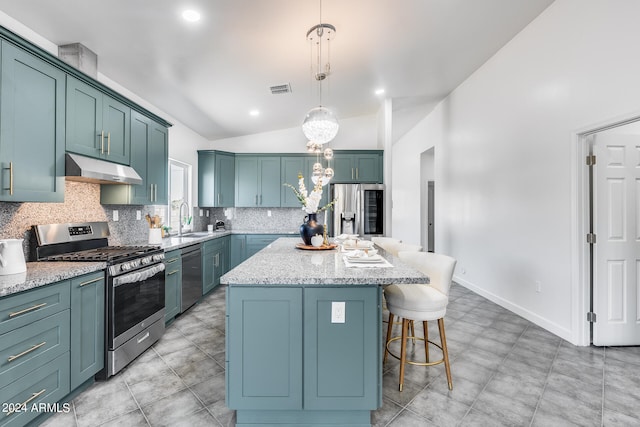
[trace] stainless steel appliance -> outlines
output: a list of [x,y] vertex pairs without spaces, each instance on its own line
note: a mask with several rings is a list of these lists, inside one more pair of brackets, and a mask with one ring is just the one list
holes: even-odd
[[334,236],[342,234],[357,234],[363,237],[380,236],[384,235],[384,184],[330,184],[330,200],[338,200],[334,206],[332,217],[329,221],[329,235]]
[[164,252],[159,246],[108,246],[109,231],[107,222],[81,223],[52,224],[33,226],[37,242],[35,249],[36,259],[40,261],[104,261],[107,265],[105,276],[106,281],[105,358],[105,369],[95,377],[104,379],[116,374],[160,338],[164,332],[165,293]]
[[203,294],[202,279],[202,266],[201,245],[197,244],[182,249],[182,279],[181,302],[181,313],[185,311],[198,301]]

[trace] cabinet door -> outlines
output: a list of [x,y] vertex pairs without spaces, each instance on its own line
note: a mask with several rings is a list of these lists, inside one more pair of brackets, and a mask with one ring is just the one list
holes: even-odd
[[214,268],[215,260],[215,255],[214,251],[210,249],[206,250],[203,243],[202,258],[202,292],[204,296],[206,294],[215,288],[215,266]]
[[229,268],[232,269],[241,263],[246,259],[246,235],[230,235],[230,257]]
[[[149,144],[149,134],[151,124],[149,119],[137,112],[132,112],[131,119],[131,134],[130,157],[130,164],[143,180],[142,184],[130,186],[131,200],[127,203],[145,205],[151,201],[152,187],[147,178],[148,172],[148,161],[147,152]],[[102,186],[101,197],[103,203],[105,202],[103,193],[118,190],[116,186],[111,185],[109,186]],[[124,201],[119,202],[124,204]]]
[[152,185],[151,204],[156,205],[167,205],[168,201],[168,132],[167,128],[159,124],[152,122],[150,129],[149,143],[147,153],[148,159],[147,182]]
[[236,207],[254,207],[258,206],[258,158],[251,156],[236,156],[235,163],[235,203]]
[[[304,310],[305,314],[304,335],[304,408],[308,410],[337,409],[377,409],[380,391],[378,385],[381,380],[381,347],[380,336],[381,320],[378,308],[380,301],[377,287],[348,287],[344,288],[305,288],[304,293]],[[345,304],[343,323],[332,323],[332,306],[335,302]]]
[[235,157],[231,155],[217,153],[215,157],[215,198],[213,207],[233,207],[235,204]]
[[105,346],[105,284],[103,271],[98,273],[82,276],[71,280],[71,389],[76,388],[93,376],[104,367]]
[[280,157],[261,157],[258,159],[259,173],[259,207],[280,207],[280,199],[282,183],[280,174],[281,172]]
[[[298,174],[302,174],[305,178],[305,186],[309,179],[306,173],[307,170],[304,157],[281,157],[281,174],[282,184],[287,183],[298,189]],[[281,187],[281,207],[301,207],[300,203],[292,189],[283,185]]]
[[215,184],[216,162],[216,155],[212,152],[204,152],[200,151],[198,154],[198,206],[205,207],[211,207],[215,206]]
[[354,166],[355,168],[355,179],[357,182],[372,183],[382,183],[381,157],[377,154],[359,154],[355,156]]
[[130,159],[130,122],[131,108],[105,95],[103,98],[103,125],[104,137],[101,132],[101,138],[106,139],[103,158],[109,161],[129,165]]
[[340,154],[336,153],[333,160],[334,176],[332,182],[339,183],[346,183],[355,182],[355,170],[353,164],[353,156],[349,154]]
[[180,250],[170,252],[166,254],[165,263],[166,268],[165,273],[165,322],[168,322],[180,313],[181,303],[181,279],[182,275],[181,252]]
[[103,96],[100,91],[75,78],[68,76],[67,81],[66,112],[66,150],[75,153],[92,157],[101,158],[106,152],[106,140],[102,132],[103,128],[102,120]]
[[302,410],[302,288],[229,287],[227,291],[227,308],[228,324],[227,335],[227,406],[232,409],[269,410]]
[[60,70],[6,42],[2,42],[1,70],[0,133],[0,201],[62,202],[64,197],[65,105],[65,74]]

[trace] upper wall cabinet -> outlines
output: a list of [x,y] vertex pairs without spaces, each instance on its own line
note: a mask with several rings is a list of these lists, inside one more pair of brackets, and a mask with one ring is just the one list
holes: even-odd
[[101,192],[101,204],[161,205],[166,205],[168,201],[168,131],[166,127],[133,110],[131,116],[131,165],[142,178],[144,183],[137,185],[102,185]]
[[198,151],[198,206],[205,207],[233,207],[235,204],[235,154],[217,151],[202,150],[204,151]]
[[20,202],[62,202],[64,197],[65,85],[65,72],[3,40],[1,44],[0,109],[0,200]]
[[[302,173],[304,180],[305,186],[310,193],[313,189],[314,184],[311,179],[314,164],[318,159],[314,156],[303,155],[301,156],[283,156],[281,159],[281,170],[282,184],[287,183],[298,189],[298,174]],[[300,207],[301,205],[293,191],[288,186],[281,185],[281,207]],[[320,206],[325,206],[328,202],[329,188],[325,185],[323,188],[323,192]],[[326,161],[323,162],[326,167]]]
[[331,182],[338,183],[383,183],[383,156],[382,151],[364,151],[360,152],[344,151],[336,151],[334,155],[333,166],[335,174]]
[[128,165],[130,161],[130,134],[131,108],[93,87],[69,75],[67,79],[66,132],[66,151]]
[[281,187],[282,187],[280,157],[274,156],[236,155],[235,171],[236,173],[236,195],[235,199],[237,207],[280,207]]

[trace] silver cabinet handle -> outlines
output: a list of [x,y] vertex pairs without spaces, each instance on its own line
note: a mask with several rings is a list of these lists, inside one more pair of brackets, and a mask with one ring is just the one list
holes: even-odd
[[219,267],[219,253],[215,255],[214,260],[214,265],[215,267]]
[[351,168],[351,171],[352,179],[354,179],[354,168]]
[[100,135],[101,139],[100,145],[101,145],[100,149],[100,153],[103,154],[104,154],[104,130],[102,130]]
[[258,196],[256,193],[255,200],[255,204],[258,205]]
[[100,278],[95,278],[97,279],[90,280],[79,284],[79,287],[81,287],[94,283],[98,282],[104,279]]
[[138,344],[142,342],[148,338],[149,338],[150,334],[150,332],[146,332],[146,334],[137,340],[137,342]]
[[262,195],[260,195],[260,205],[262,205]]
[[47,303],[41,303],[25,309],[21,310],[17,312],[10,313],[9,316],[11,318],[24,314],[29,312],[43,307],[47,305]]
[[110,132],[108,132],[107,139],[107,155],[110,155]]
[[217,204],[219,207],[220,203],[220,193],[218,193],[217,196]]
[[3,190],[9,190],[9,195],[13,195],[13,189],[14,185],[13,184],[13,163],[11,162],[9,162],[9,167],[7,168],[1,168],[4,170],[8,169],[9,171],[9,188],[3,188]]
[[11,362],[25,355],[30,353],[35,350],[45,345],[46,343],[47,342],[43,342],[39,344],[37,344],[26,350],[16,355],[9,356],[7,359],[8,362]]
[[359,171],[357,167],[356,168],[356,179],[359,179]]
[[175,270],[168,272],[167,275],[172,275],[178,273],[179,270]]
[[7,413],[6,416],[10,416],[18,410],[22,408],[26,408],[27,405],[32,401],[44,393],[45,393],[46,389],[42,389],[41,391],[34,393],[32,393],[32,396],[20,404],[15,406],[12,410]]

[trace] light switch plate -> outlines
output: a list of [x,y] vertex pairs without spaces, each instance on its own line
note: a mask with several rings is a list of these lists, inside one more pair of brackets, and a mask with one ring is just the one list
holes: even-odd
[[339,302],[333,301],[331,307],[331,323],[345,323],[345,301]]
[[138,210],[136,212],[136,220],[141,220],[141,212],[142,211]]
[[119,220],[119,215],[118,210],[113,210],[113,221],[115,222]]

